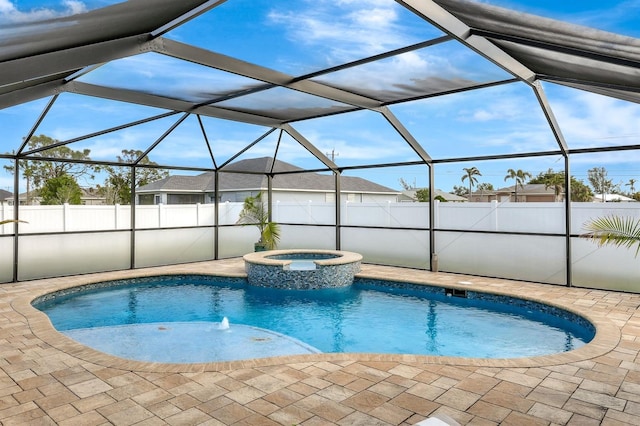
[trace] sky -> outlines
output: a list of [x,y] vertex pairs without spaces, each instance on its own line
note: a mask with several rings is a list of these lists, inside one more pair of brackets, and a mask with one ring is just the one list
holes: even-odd
[[[208,13],[166,34],[166,38],[195,45],[296,76],[359,59],[439,36],[441,32],[390,0],[229,0]],[[502,85],[494,88],[390,106],[391,111],[434,159],[558,150],[532,91],[522,85]],[[341,166],[415,161],[419,159],[379,113],[364,111],[292,123],[293,127]],[[133,88],[175,96],[200,101],[240,85],[251,85],[250,80],[186,63],[154,53],[146,53],[110,63],[83,77],[80,81],[122,88]],[[355,84],[364,91],[391,88],[400,76],[410,85],[425,78],[444,74],[458,79],[485,82],[511,77],[464,47],[447,43],[317,79],[340,87]],[[640,139],[640,106],[547,83],[542,84],[570,148],[637,144]],[[579,1],[535,0],[481,0],[486,3],[633,37],[640,38],[640,0]],[[63,93],[35,133],[65,140],[164,112],[159,110]],[[436,186],[446,191],[462,184],[463,168],[476,166],[482,174],[478,181],[498,188],[514,184],[504,179],[508,169],[522,169],[534,176],[549,169],[562,170],[563,158],[557,156],[514,160],[459,162],[436,165]],[[35,24],[45,19],[73,15],[118,2],[107,0],[72,0],[62,1],[0,0],[0,37],[9,37],[17,24]],[[161,164],[204,168],[213,166],[196,119],[191,116],[149,154],[151,159]],[[123,149],[145,149],[178,119],[174,116],[74,144],[74,149],[90,149],[92,159],[114,161]],[[605,166],[611,179],[628,192],[630,179],[640,180],[638,152],[572,155],[571,174],[587,183],[587,169]],[[269,130],[263,127],[214,119],[202,120],[218,165]],[[9,151],[20,144],[47,103],[48,98],[0,111],[0,150]],[[255,95],[246,101],[227,101],[229,107],[280,109],[283,102],[296,106],[330,107],[335,104],[283,89]],[[351,176],[360,176],[399,190],[401,180],[418,187],[428,186],[427,168],[418,166],[344,172]],[[286,135],[279,141],[278,158],[301,167],[317,168],[322,165]],[[279,138],[276,131],[245,154],[242,158],[272,155]],[[14,178],[0,169],[0,189],[10,188]],[[87,187],[102,182],[87,181],[80,184]]]

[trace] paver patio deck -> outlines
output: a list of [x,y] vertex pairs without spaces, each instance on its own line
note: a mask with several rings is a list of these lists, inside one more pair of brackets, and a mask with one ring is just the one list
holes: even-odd
[[436,414],[446,414],[462,424],[479,425],[599,425],[640,424],[640,312],[640,295],[508,281],[363,264],[361,275],[401,281],[406,280],[519,296],[556,304],[587,316],[597,325],[595,342],[569,353],[525,359],[492,360],[400,355],[350,354],[316,354],[236,362],[180,365],[137,362],[119,359],[87,348],[54,331],[45,315],[31,307],[30,302],[38,295],[69,286],[127,277],[171,273],[205,273],[236,276],[245,274],[241,258],[217,261],[32,281],[0,285],[0,421],[3,425],[48,424],[73,425],[329,425],[410,425]]

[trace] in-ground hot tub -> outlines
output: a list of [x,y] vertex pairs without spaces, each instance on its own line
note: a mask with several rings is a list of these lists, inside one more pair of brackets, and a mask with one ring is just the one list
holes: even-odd
[[361,254],[343,251],[325,250],[293,249],[295,250],[276,250],[250,253],[244,256],[245,268],[249,284],[256,286],[287,289],[313,289],[341,287],[353,284],[354,275],[360,271]]

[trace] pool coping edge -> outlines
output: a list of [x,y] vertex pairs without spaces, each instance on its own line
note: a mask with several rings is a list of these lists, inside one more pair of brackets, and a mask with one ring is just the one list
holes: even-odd
[[[244,273],[206,270],[174,271],[166,267],[151,268],[83,275],[67,279],[60,278],[43,280],[47,284],[36,287],[31,281],[28,291],[11,301],[12,307],[26,319],[32,332],[45,343],[71,356],[102,366],[132,371],[155,372],[189,372],[222,371],[233,369],[319,361],[339,362],[360,361],[389,361],[416,364],[431,364],[460,366],[511,367],[538,367],[564,364],[588,360],[608,353],[618,345],[622,337],[621,329],[610,319],[596,311],[541,297],[516,294],[500,288],[500,284],[488,288],[482,278],[470,277],[453,274],[424,272],[420,277],[406,278],[399,274],[382,275],[360,272],[355,277],[387,280],[469,290],[491,294],[515,297],[557,307],[583,317],[594,325],[596,333],[591,342],[575,350],[556,354],[524,358],[466,358],[442,356],[356,353],[326,353],[284,356],[234,361],[182,364],[146,362],[124,359],[104,353],[78,343],[55,329],[46,315],[31,305],[32,300],[52,292],[102,281],[160,275],[173,275],[196,274],[225,277],[247,277]],[[492,280],[499,282],[519,282],[512,280]],[[533,286],[551,286],[547,284],[526,284]]]

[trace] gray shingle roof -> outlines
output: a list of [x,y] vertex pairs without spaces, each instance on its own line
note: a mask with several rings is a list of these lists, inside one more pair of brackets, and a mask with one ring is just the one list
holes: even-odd
[[[252,173],[267,173],[271,171],[271,164],[273,160],[270,156],[243,160],[225,166],[220,172],[220,190],[224,191],[243,190],[259,190],[267,188],[267,177],[263,174],[248,174]],[[170,192],[183,191],[194,191],[213,192],[215,188],[215,172],[207,172],[196,176],[188,176],[176,175],[153,182],[139,188],[137,192],[149,192],[166,191]],[[273,189],[290,190],[311,190],[326,191],[335,189],[335,181],[333,175],[318,173],[291,173],[287,174],[276,175],[273,180]],[[359,177],[343,176],[341,180],[341,191],[377,193],[397,193],[400,192]],[[302,171],[303,169],[276,159],[273,170],[279,172]],[[234,171],[234,173],[227,173],[223,171]],[[241,171],[249,173],[235,173],[237,171]]]
[[[555,190],[552,186],[546,187],[545,188],[545,184],[525,184],[522,186],[518,185],[517,190],[518,194],[535,193],[545,193],[554,194]],[[511,192],[515,192],[515,185],[510,186],[502,188],[495,190],[496,193]]]
[[213,183],[214,177],[213,173],[205,173],[200,175],[192,176],[175,175],[152,182],[139,188],[138,191],[158,191],[162,190],[183,191],[204,191],[211,186],[213,189],[214,181]]
[[[441,197],[448,201],[457,202],[465,202],[469,199],[454,194],[443,191],[439,189],[435,189],[434,193],[434,197],[440,196]],[[425,188],[417,188],[414,189],[402,191],[402,194],[406,196],[407,198],[415,201],[417,198],[417,190]]]

